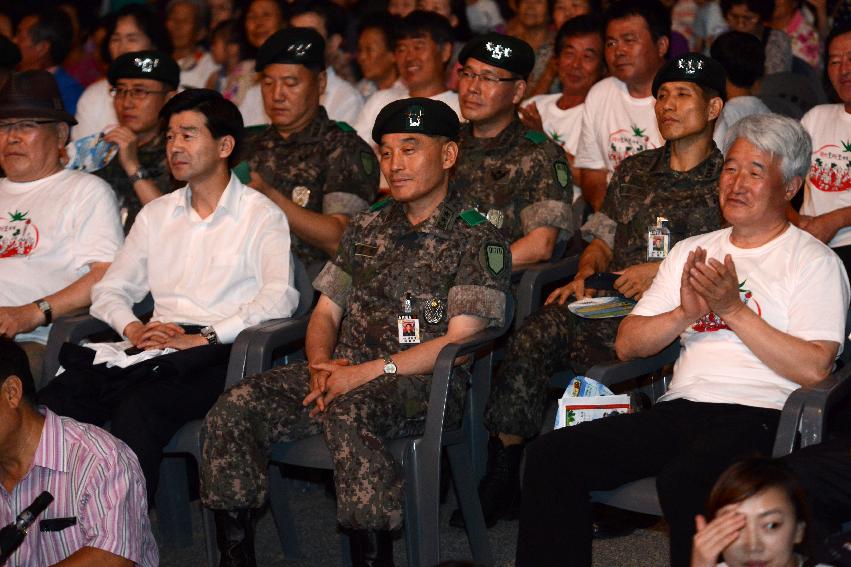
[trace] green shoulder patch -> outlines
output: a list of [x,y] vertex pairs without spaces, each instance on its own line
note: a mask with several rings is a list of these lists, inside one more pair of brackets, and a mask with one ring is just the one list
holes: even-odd
[[360,153],[360,158],[362,169],[366,176],[369,177],[374,173],[376,164],[376,160],[375,156],[372,152],[362,151]]
[[482,267],[496,277],[503,273],[506,267],[506,250],[503,244],[492,242],[486,242],[482,247],[479,257]]
[[382,209],[388,205],[392,202],[392,197],[389,196],[376,202],[370,206],[369,211],[372,212],[378,211]]
[[556,161],[553,166],[554,170],[555,178],[557,182],[563,189],[567,188],[568,184],[570,180],[570,172],[568,164],[562,161]]
[[355,132],[355,130],[352,126],[347,123],[343,121],[335,121],[336,125],[341,131],[348,132]]
[[459,214],[459,217],[467,224],[472,227],[487,221],[487,218],[475,209],[470,208],[464,211]]
[[543,144],[548,138],[546,134],[542,132],[534,130],[528,130],[524,135],[524,137],[532,142],[537,145]]

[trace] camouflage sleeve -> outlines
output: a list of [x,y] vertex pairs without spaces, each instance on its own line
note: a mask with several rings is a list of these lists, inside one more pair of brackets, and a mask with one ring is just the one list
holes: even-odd
[[543,226],[552,226],[569,232],[573,230],[573,215],[571,206],[572,190],[572,179],[570,169],[562,150],[549,140],[536,147],[524,160],[523,167],[524,176],[529,180],[526,197],[528,205],[519,212],[524,234]]
[[[340,136],[331,139],[336,141],[332,147],[326,148],[328,152],[326,181],[323,189],[323,214],[353,214],[372,203],[377,195],[379,180],[378,164],[374,153],[370,147],[354,133],[340,132]],[[347,195],[351,195],[358,198],[353,199]],[[361,208],[360,203],[365,204]]]
[[[448,294],[448,307],[447,312],[450,319],[457,315],[472,315],[488,320],[488,326],[501,326],[504,321],[507,296],[510,292],[511,258],[510,249],[506,241],[495,229],[491,231],[490,226],[480,225],[474,229],[479,236],[468,238],[458,271]],[[486,230],[479,231],[479,227]]]
[[355,240],[354,233],[358,228],[354,223],[349,223],[344,232],[336,254],[333,260],[329,260],[313,282],[314,289],[327,296],[338,306],[345,308],[352,283],[353,257],[353,249]]
[[622,176],[622,169],[617,169],[609,182],[603,204],[600,211],[589,216],[586,222],[580,229],[583,240],[589,242],[596,238],[600,239],[608,245],[610,249],[614,249],[615,234],[617,226],[616,217],[616,204],[619,198]]

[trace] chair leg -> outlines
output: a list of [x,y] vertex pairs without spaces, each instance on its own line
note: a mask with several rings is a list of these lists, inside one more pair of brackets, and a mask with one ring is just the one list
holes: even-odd
[[268,468],[268,477],[271,509],[275,523],[284,558],[288,560],[294,560],[303,559],[299,547],[297,533],[289,503],[288,485],[290,481],[282,476],[279,466],[271,463]]
[[208,567],[217,567],[219,563],[219,554],[216,541],[216,529],[212,511],[202,506],[201,505],[202,522],[204,531],[205,545],[205,550]]
[[440,553],[439,524],[439,487],[440,481],[439,456],[432,458],[422,455],[419,440],[415,440],[408,444],[403,465],[406,473],[405,496],[405,532],[408,563],[409,567],[430,567],[438,564]]
[[160,477],[159,484],[155,498],[159,526],[165,544],[180,548],[192,546],[192,525],[188,485],[187,460],[183,457],[166,455],[160,466]]
[[454,444],[446,447],[456,491],[456,495],[465,523],[468,538],[474,562],[485,567],[491,567],[494,563],[491,553],[487,530],[478,494],[478,490],[474,478],[474,472],[467,446],[463,444]]

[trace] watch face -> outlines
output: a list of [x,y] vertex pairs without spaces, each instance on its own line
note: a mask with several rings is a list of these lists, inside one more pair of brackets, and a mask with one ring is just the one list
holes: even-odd
[[395,374],[397,370],[396,364],[392,362],[389,362],[384,365],[384,373],[387,374]]

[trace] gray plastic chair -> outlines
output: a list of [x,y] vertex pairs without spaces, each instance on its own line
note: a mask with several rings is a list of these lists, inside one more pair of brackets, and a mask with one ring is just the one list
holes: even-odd
[[[459,502],[464,518],[474,561],[479,565],[493,565],[486,529],[479,500],[471,447],[471,430],[481,418],[472,414],[468,403],[460,429],[443,429],[448,392],[454,360],[461,356],[472,355],[476,357],[472,371],[472,386],[467,397],[476,397],[481,392],[476,385],[490,380],[494,342],[510,329],[514,303],[509,297],[504,325],[500,328],[486,329],[460,344],[449,344],[442,349],[435,364],[423,436],[398,439],[390,442],[389,448],[401,463],[405,473],[405,531],[408,565],[414,567],[430,567],[439,563],[440,547],[438,523],[441,449],[446,448]],[[269,476],[272,510],[285,556],[295,558],[300,557],[296,531],[287,496],[287,481],[281,477],[277,464],[283,464],[322,469],[333,469],[330,455],[321,434],[301,440],[275,444],[272,448]],[[343,555],[344,562],[350,559],[346,551]]]

